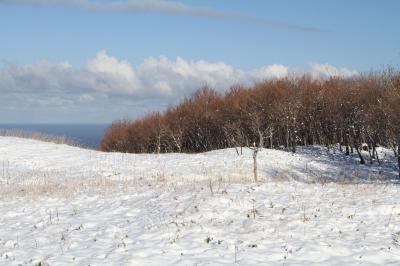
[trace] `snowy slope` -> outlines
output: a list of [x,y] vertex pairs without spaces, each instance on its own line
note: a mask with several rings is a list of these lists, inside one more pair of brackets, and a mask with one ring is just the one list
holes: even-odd
[[[234,149],[219,150],[201,154],[138,154],[105,153],[91,150],[87,150],[65,145],[58,145],[20,138],[0,137],[0,162],[3,162],[3,170],[8,173],[8,177],[14,180],[21,179],[25,180],[33,174],[38,178],[76,179],[89,178],[95,176],[122,178],[165,178],[169,180],[184,179],[191,180],[196,179],[221,178],[228,180],[249,180],[253,178],[253,166],[252,151],[248,149],[243,149],[243,155],[238,156]],[[356,155],[346,158],[338,150],[329,152],[323,147],[298,148],[298,153],[294,154],[283,151],[265,149],[258,155],[259,173],[260,179],[271,180],[277,177],[312,181],[318,179],[327,179],[331,180],[342,179],[352,180],[357,179],[395,179],[397,174],[397,168],[393,154],[385,150],[380,150],[380,158],[384,162],[382,167],[378,167],[376,163],[372,166],[368,165],[360,165]]]
[[395,161],[390,151],[380,150],[382,166],[358,165],[356,157],[347,158],[339,153],[328,152],[322,147],[304,147],[296,154],[273,150],[263,150],[259,156],[259,174],[263,181],[252,184],[252,152],[244,149],[244,155],[238,157],[234,149],[229,149],[194,155],[177,154],[155,155],[109,154],[62,145],[9,137],[0,137],[0,185],[0,265],[34,265],[38,263],[53,265],[285,265],[398,265],[400,258],[400,217],[399,184],[389,181],[396,177]]

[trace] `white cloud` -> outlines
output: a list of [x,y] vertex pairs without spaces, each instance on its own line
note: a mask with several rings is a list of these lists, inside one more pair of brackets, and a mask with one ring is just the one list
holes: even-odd
[[109,56],[105,50],[101,50],[103,51],[98,52],[95,58],[89,60],[87,64],[86,68],[89,72],[88,74],[96,77],[96,81],[100,81],[99,77],[101,76],[104,82],[99,82],[102,84],[97,84],[97,89],[102,88],[103,91],[108,91],[117,90],[122,92],[133,93],[141,87],[139,79],[137,77],[135,72],[130,64],[126,61],[118,61],[115,57]]
[[282,78],[288,75],[289,73],[289,68],[285,66],[276,64],[268,66],[261,67],[260,69],[255,69],[252,73],[253,77],[257,80],[261,80],[271,78]]
[[79,99],[80,102],[93,102],[95,99],[92,95],[88,94],[85,93],[85,94],[80,95],[78,99]]
[[98,52],[95,58],[89,60],[87,64],[87,69],[92,72],[96,73],[101,73],[113,75],[119,77],[128,81],[136,79],[136,76],[130,64],[126,61],[118,61],[116,58],[109,56],[105,50],[101,50],[103,51]]
[[175,60],[171,60],[164,56],[157,58],[147,58],[138,68],[137,72],[140,77],[143,84],[148,88],[156,89],[159,88],[165,92],[179,94],[189,91],[192,91],[204,85],[208,85],[219,90],[228,89],[231,85],[242,84],[249,85],[253,83],[267,79],[283,77],[289,73],[289,68],[282,65],[276,65],[264,66],[258,69],[247,70],[237,69],[232,66],[222,62],[210,63],[202,60],[198,61],[187,61],[179,57]]
[[0,72],[0,85],[1,87],[14,89],[19,91],[32,90],[60,90],[64,88],[63,84],[64,76],[69,72],[73,70],[71,65],[67,62],[62,62],[54,64],[46,60],[42,60],[34,64],[19,66],[12,66]]
[[237,80],[235,75],[237,71],[233,67],[221,62],[214,63],[210,63],[203,61],[197,61],[193,62],[187,61],[179,57],[175,60],[171,60],[164,56],[160,56],[159,58],[147,58],[138,68],[138,74],[145,87],[153,90],[160,86],[163,88],[171,88],[165,91],[172,93],[177,92],[181,93],[187,90],[192,90],[206,84],[219,89],[226,87],[242,80]]
[[204,85],[208,85],[219,90],[224,90],[233,85],[240,84],[250,85],[255,82],[273,78],[281,78],[293,73],[310,73],[314,76],[321,77],[339,76],[348,77],[359,74],[356,70],[350,70],[346,68],[339,68],[326,64],[310,63],[310,70],[297,71],[286,66],[277,64],[263,66],[256,69],[247,70],[239,69],[222,62],[211,63],[203,60],[197,61],[188,61],[178,56],[174,61],[162,55],[158,58],[150,57],[136,67],[132,66],[127,60],[120,60],[107,54],[104,49],[96,54],[94,58],[88,60],[86,65],[82,68],[73,67],[69,62],[52,63],[46,60],[42,60],[36,63],[19,66],[14,65],[3,68],[0,72],[0,91],[38,92],[36,93],[54,91],[73,93],[104,93],[108,95],[134,95],[140,97],[164,97],[165,95],[176,96],[187,94]]
[[98,115],[106,113],[110,116],[122,113],[130,114],[135,111],[156,109],[189,95],[203,85],[208,85],[220,91],[227,90],[230,86],[240,84],[247,85],[267,79],[284,77],[288,75],[308,73],[315,77],[339,76],[346,77],[359,74],[357,71],[344,68],[339,68],[326,64],[310,63],[310,69],[301,71],[277,64],[263,66],[259,68],[247,70],[236,68],[223,62],[191,61],[178,57],[174,61],[164,56],[146,58],[139,66],[134,66],[126,60],[120,60],[107,54],[107,51],[100,51],[81,68],[75,67],[68,62],[53,63],[46,60],[42,60],[36,63],[24,65],[10,65],[0,68],[0,110],[33,110],[38,109],[89,110],[100,110]]
[[357,70],[351,70],[347,68],[338,68],[328,64],[320,64],[313,62],[311,63],[310,64],[311,68],[311,72],[314,76],[333,77],[331,76],[345,77],[349,77],[354,76],[359,74]]

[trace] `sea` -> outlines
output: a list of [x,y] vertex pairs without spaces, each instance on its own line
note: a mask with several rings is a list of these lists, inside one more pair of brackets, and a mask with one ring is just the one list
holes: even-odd
[[42,133],[52,136],[61,136],[65,137],[69,140],[80,145],[81,146],[91,148],[98,148],[105,131],[109,125],[107,124],[0,124],[0,130],[11,130],[22,131],[27,133],[31,133],[35,132]]

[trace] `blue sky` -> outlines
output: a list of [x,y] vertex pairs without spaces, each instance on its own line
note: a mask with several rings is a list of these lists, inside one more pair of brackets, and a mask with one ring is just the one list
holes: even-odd
[[[247,83],[263,78],[279,76],[289,71],[331,72],[348,74],[382,68],[385,64],[398,67],[400,60],[400,1],[391,0],[373,1],[350,0],[346,1],[308,0],[299,1],[233,0],[178,1],[156,0],[141,1],[137,0],[119,1],[119,6],[115,6],[116,1],[64,0],[0,0],[0,88],[4,104],[0,108],[0,122],[109,122],[120,117],[133,118],[155,109],[161,109],[187,95],[202,84],[209,84],[221,90],[233,83]],[[106,111],[117,102],[121,105],[117,110]],[[103,80],[99,83],[99,75]]]

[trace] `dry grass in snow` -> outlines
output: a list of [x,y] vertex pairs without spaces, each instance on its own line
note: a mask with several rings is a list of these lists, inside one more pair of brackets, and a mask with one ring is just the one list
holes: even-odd
[[400,220],[399,185],[391,180],[396,174],[395,163],[389,153],[384,153],[382,166],[359,166],[350,158],[344,158],[339,154],[327,153],[318,147],[300,150],[298,154],[265,150],[260,153],[260,183],[251,183],[251,153],[238,157],[232,149],[196,155],[173,154],[165,155],[142,155],[108,154],[66,146],[16,138],[0,138],[0,159],[2,163],[0,194],[0,265],[113,265],[377,265],[396,265],[400,259]]

